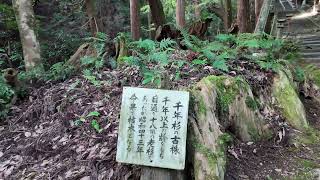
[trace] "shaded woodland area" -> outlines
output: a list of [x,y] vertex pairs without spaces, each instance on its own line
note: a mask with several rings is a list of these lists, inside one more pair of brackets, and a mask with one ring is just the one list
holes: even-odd
[[[320,45],[318,0],[293,1],[281,0],[67,0],[1,0],[0,5],[0,67],[1,71],[0,88],[0,179],[104,179],[119,180],[126,179],[157,180],[262,179],[320,179],[320,56],[317,52]],[[123,86],[188,91],[190,95],[188,123],[186,166],[183,171],[146,167],[115,162]]]

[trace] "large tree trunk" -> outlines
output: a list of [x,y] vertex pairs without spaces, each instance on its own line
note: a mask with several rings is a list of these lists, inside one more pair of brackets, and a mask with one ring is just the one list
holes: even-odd
[[95,0],[85,0],[85,6],[87,15],[89,19],[89,24],[91,33],[93,37],[95,37],[97,32],[99,31],[97,20],[97,18],[95,6]]
[[22,43],[24,59],[26,71],[29,71],[35,68],[42,68],[41,62],[40,49],[40,45],[38,40],[37,39],[35,31],[36,24],[35,17],[32,4],[33,1],[29,0],[13,0],[13,4],[17,22],[20,34],[21,43]]
[[140,36],[140,30],[139,13],[139,9],[138,0],[130,0],[130,15],[131,25],[131,29],[132,39],[135,40],[139,40]]
[[224,26],[225,30],[229,29],[232,23],[232,4],[231,0],[224,0],[224,1],[222,0],[221,3],[223,5],[224,9],[224,16],[223,20],[224,22]]
[[237,17],[237,22],[239,29],[239,33],[246,33],[250,32],[250,7],[249,0],[238,0]]
[[257,23],[260,13],[264,0],[255,0],[255,11],[256,21]]
[[177,0],[176,3],[176,22],[178,27],[183,28],[184,28],[185,24],[185,1],[183,0]]
[[214,14],[218,17],[223,21],[224,29],[227,32],[230,27],[231,27],[232,23],[232,1],[230,0],[220,0],[220,6],[216,6],[215,4],[208,8],[209,12]]
[[165,25],[165,15],[163,10],[163,6],[162,5],[161,0],[148,0],[152,16],[153,22],[154,22],[156,26],[155,28],[157,29],[158,27],[163,25],[164,23]]

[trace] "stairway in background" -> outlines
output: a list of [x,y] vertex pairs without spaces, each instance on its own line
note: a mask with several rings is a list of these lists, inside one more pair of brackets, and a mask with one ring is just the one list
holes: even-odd
[[313,33],[315,34],[310,34],[306,36],[302,37],[299,39],[301,43],[301,53],[303,60],[307,63],[311,63],[316,65],[320,67],[320,34],[317,34]]
[[292,11],[296,10],[297,6],[295,2],[295,0],[279,0],[280,3],[284,11]]
[[[300,46],[303,63],[311,63],[316,65],[320,67],[320,31],[319,33],[320,27],[320,18],[316,18],[320,14],[314,15],[316,14],[311,14],[312,7],[310,7],[309,11],[304,12],[300,10],[295,11],[293,15],[300,18],[297,18],[293,17],[288,23],[287,21],[288,25],[284,30],[283,37],[286,38],[290,38],[299,42]],[[286,14],[293,13],[289,11],[282,15],[285,16],[281,18],[285,18]]]

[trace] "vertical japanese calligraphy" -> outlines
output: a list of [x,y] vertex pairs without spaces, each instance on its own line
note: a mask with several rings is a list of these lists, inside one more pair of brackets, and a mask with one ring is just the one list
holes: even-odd
[[118,138],[117,157],[118,162],[174,169],[183,169],[185,164],[186,141],[188,112],[189,92],[161,90],[137,88],[132,88],[126,87],[123,92]]
[[130,115],[128,119],[128,124],[129,124],[128,128],[127,145],[127,151],[130,152],[132,151],[133,143],[134,128],[135,120],[136,119],[134,115],[134,113],[136,109],[137,108],[135,103],[138,98],[137,97],[134,93],[130,98],[130,105],[129,109]]
[[172,154],[180,154],[180,150],[178,145],[181,138],[179,134],[179,132],[181,128],[181,119],[183,118],[181,114],[181,110],[183,107],[183,106],[179,100],[173,107],[175,111],[174,112],[173,121],[174,119],[173,125],[172,123],[172,128],[174,132],[174,137],[171,138],[172,142],[172,145],[170,149]]

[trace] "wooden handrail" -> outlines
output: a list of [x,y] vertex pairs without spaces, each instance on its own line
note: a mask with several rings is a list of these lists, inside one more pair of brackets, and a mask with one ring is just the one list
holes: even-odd
[[256,25],[254,33],[263,33],[265,30],[267,23],[269,15],[271,11],[271,7],[275,5],[274,0],[264,0],[264,2],[262,6],[260,14]]

